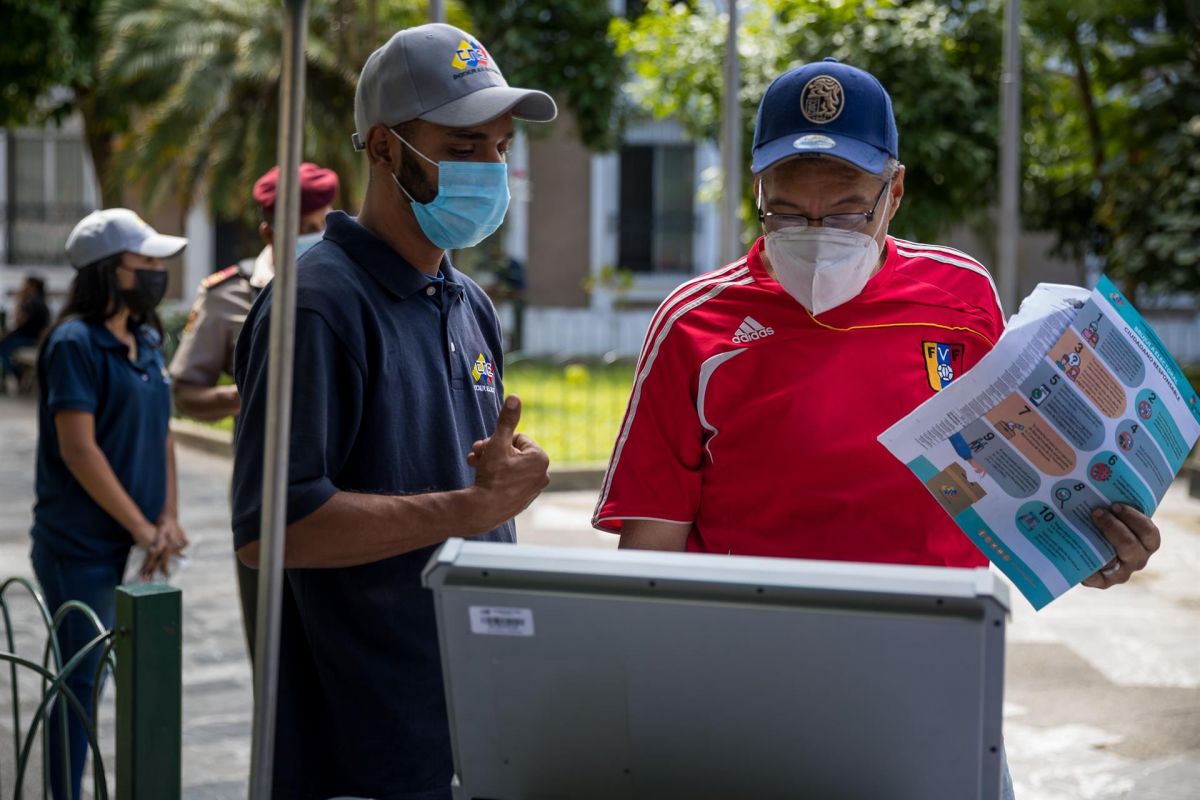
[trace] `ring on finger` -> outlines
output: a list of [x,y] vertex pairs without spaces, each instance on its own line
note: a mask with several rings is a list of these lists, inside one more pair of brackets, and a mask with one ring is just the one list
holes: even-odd
[[1120,571],[1122,565],[1119,558],[1114,558],[1110,563],[1101,570],[1101,574],[1107,576],[1111,576]]

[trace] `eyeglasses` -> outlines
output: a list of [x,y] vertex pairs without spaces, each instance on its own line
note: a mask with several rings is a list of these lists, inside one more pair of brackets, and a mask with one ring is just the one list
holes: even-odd
[[833,214],[818,218],[810,218],[803,215],[760,212],[759,219],[765,230],[771,232],[789,229],[802,229],[812,226],[848,231],[859,231],[866,227],[873,219],[877,212],[879,205],[891,182],[885,182],[870,211],[864,212]]

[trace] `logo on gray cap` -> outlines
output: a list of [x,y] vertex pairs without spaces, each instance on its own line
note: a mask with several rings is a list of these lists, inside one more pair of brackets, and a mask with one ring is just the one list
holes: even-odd
[[364,149],[367,130],[378,122],[389,127],[417,119],[451,127],[470,127],[482,124],[508,112],[520,119],[541,122],[553,120],[557,112],[553,99],[543,91],[509,87],[495,60],[474,36],[450,25],[434,23],[400,31],[368,58],[358,81],[355,99],[355,149]]

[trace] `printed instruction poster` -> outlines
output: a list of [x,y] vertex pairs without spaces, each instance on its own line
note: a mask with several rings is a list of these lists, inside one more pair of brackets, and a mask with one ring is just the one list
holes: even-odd
[[967,535],[1038,609],[1109,563],[1116,554],[1090,519],[1093,509],[1120,501],[1152,515],[1200,435],[1200,400],[1155,333],[1106,276],[1092,292],[1073,286],[1040,284],[1024,302],[996,346],[977,365],[882,434],[878,440],[905,463]]

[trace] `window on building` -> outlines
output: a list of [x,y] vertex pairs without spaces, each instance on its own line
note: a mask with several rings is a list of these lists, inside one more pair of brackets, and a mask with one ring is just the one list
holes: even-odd
[[64,246],[67,236],[75,224],[95,207],[86,170],[90,168],[84,156],[84,145],[80,134],[52,129],[10,132],[7,141],[7,184],[4,195],[7,199],[4,215],[7,231],[6,260],[10,265],[65,264]]
[[620,179],[618,225],[618,262],[620,267],[639,273],[692,273],[694,264],[693,243],[696,230],[695,195],[695,146],[689,143],[674,144],[626,144],[620,150]]

